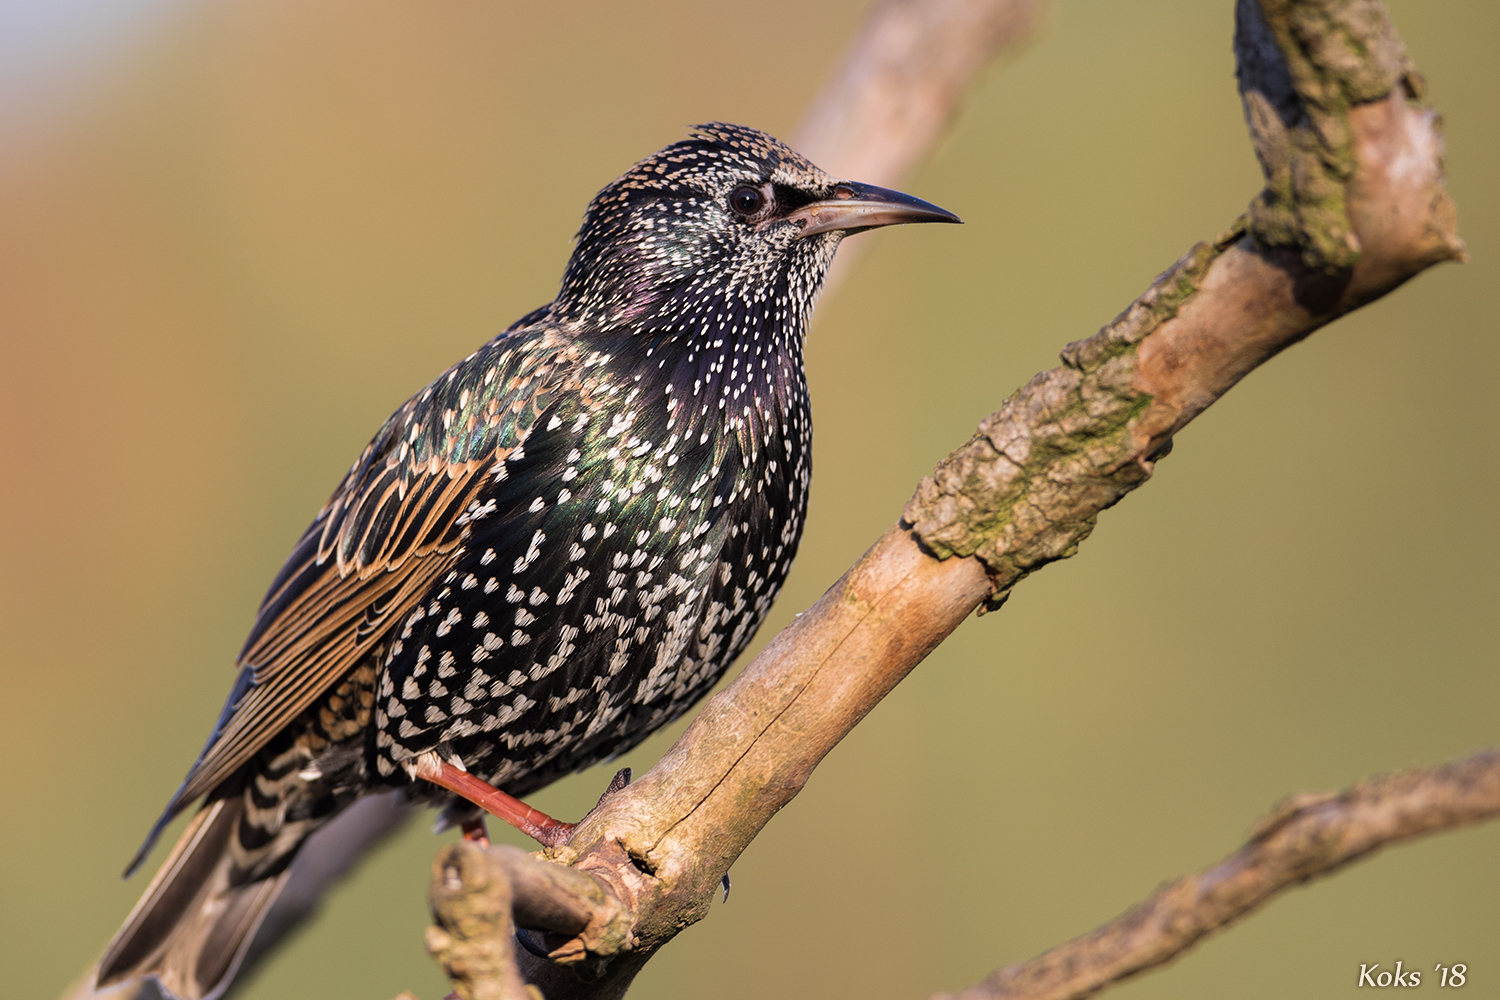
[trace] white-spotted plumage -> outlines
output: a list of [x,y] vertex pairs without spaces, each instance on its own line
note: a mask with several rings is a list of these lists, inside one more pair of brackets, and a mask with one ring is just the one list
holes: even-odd
[[[144,848],[173,814],[207,792],[207,806],[100,963],[100,983],[151,973],[176,995],[198,1000],[223,990],[297,848],[314,829],[364,792],[396,785],[431,800],[451,797],[421,776],[444,762],[518,795],[632,746],[699,700],[750,641],[787,576],[805,521],[810,475],[811,426],[802,345],[815,296],[844,232],[813,211],[858,198],[859,184],[837,181],[768,135],[738,126],[710,125],[633,167],[591,202],[557,297],[441,375],[395,412],[354,464],[274,581],[239,660],[240,676],[207,745]],[[947,215],[908,198],[919,209],[904,222]]]

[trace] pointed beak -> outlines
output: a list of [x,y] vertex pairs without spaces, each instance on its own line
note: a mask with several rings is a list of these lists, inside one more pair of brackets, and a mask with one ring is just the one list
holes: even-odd
[[786,219],[802,226],[799,238],[830,231],[854,231],[897,224],[938,222],[962,223],[959,217],[928,202],[894,190],[856,182],[842,182],[833,190],[834,197],[805,205],[788,215]]

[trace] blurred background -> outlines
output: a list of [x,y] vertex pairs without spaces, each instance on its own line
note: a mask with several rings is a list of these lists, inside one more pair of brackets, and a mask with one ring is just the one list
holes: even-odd
[[[0,0],[0,534],[0,673],[9,759],[0,772],[0,960],[11,996],[53,997],[95,957],[146,883],[118,875],[203,742],[261,594],[295,539],[384,416],[447,365],[553,294],[586,200],[631,163],[709,118],[743,122],[788,136],[864,14],[859,0],[707,5],[682,1],[538,5],[380,0]],[[1168,879],[1219,859],[1279,796],[1452,757],[1496,742],[1500,444],[1494,413],[1500,280],[1499,6],[1479,0],[1394,0],[1388,4],[1446,119],[1450,178],[1473,263],[1440,268],[1274,360],[1183,433],[1152,483],[1105,516],[1079,556],[1024,583],[1001,613],[965,624],[841,745],[733,869],[734,895],[647,966],[636,996],[917,996],[963,985],[1106,921]],[[818,435],[813,506],[801,557],[761,641],[813,599],[892,522],[919,479],[1017,385],[1114,315],[1185,249],[1228,225],[1259,187],[1232,77],[1230,0],[1059,0],[1031,45],[988,71],[947,141],[903,187],[963,215],[967,224],[864,234],[867,253],[820,310],[808,353]],[[1500,823],[1399,847],[1283,898],[1181,961],[1110,994],[1125,999],[1352,995],[1360,963],[1470,964],[1469,991],[1496,996]],[[448,989],[422,946],[428,866],[437,845],[424,815],[369,859],[243,991],[243,999],[441,997]],[[540,809],[573,818],[596,799],[615,763],[536,795]],[[680,724],[619,762],[649,768]]]

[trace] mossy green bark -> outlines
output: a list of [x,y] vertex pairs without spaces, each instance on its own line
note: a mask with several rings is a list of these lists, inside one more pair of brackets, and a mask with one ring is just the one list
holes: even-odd
[[937,557],[974,556],[985,562],[994,586],[988,609],[1000,606],[1016,582],[1046,563],[1072,555],[1094,527],[1098,514],[1147,479],[1165,447],[1157,433],[1136,425],[1153,400],[1137,386],[1136,347],[1195,294],[1214,259],[1247,233],[1259,249],[1295,249],[1307,267],[1333,275],[1350,273],[1362,252],[1347,207],[1356,165],[1349,111],[1358,104],[1386,99],[1400,86],[1409,98],[1418,96],[1423,85],[1377,0],[1238,0],[1236,41],[1240,86],[1252,139],[1265,176],[1265,188],[1231,229],[1216,240],[1196,246],[1109,326],[1063,351],[1063,366],[1036,376],[980,425],[974,437],[942,462],[909,503],[904,518],[925,548]]
[[1334,271],[1352,268],[1361,251],[1346,210],[1347,189],[1356,169],[1347,114],[1352,105],[1385,99],[1400,85],[1414,98],[1421,93],[1421,80],[1377,0],[1242,0],[1238,13],[1238,45],[1262,56],[1257,62],[1241,61],[1241,93],[1256,150],[1265,174],[1266,186],[1250,207],[1250,231],[1261,247],[1297,249],[1308,266]]
[[994,585],[986,610],[998,608],[1018,581],[1047,563],[1073,555],[1093,529],[1098,514],[1151,476],[1154,456],[1142,455],[1132,425],[1152,401],[1135,386],[1136,350],[1143,339],[1172,316],[1195,293],[1214,260],[1244,232],[1241,222],[1213,242],[1197,244],[1125,311],[1093,337],[1068,345],[1061,354],[1062,366],[1037,375],[981,424],[973,437],[941,463],[908,504],[903,515],[925,548],[937,557],[975,556],[985,563]]

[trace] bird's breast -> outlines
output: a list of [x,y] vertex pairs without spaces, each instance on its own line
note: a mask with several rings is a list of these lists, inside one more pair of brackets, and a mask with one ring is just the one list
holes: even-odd
[[378,771],[395,776],[402,761],[433,749],[452,754],[497,784],[521,792],[626,748],[683,712],[709,689],[753,636],[785,578],[800,539],[807,503],[810,428],[800,361],[715,348],[657,343],[646,353],[602,345],[581,352],[571,391],[557,393],[520,448],[495,466],[454,567],[399,627],[382,683],[376,740]]

